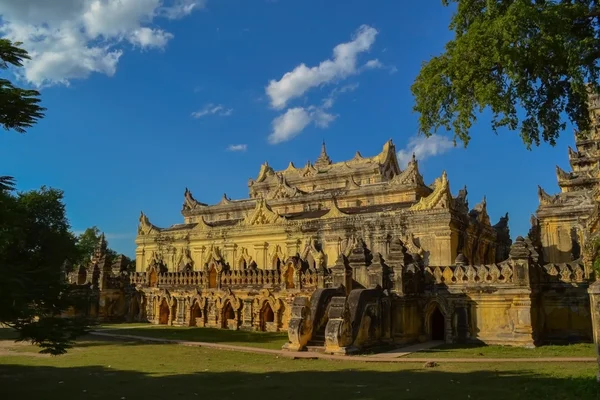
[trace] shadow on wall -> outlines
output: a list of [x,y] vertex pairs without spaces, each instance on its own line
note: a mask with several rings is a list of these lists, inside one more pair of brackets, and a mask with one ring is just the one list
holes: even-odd
[[[237,399],[286,400],[305,399],[309,396],[320,398],[356,399],[360,398],[379,399],[497,399],[535,399],[539,398],[558,399],[593,399],[597,394],[597,384],[592,373],[582,372],[585,377],[556,377],[521,371],[494,371],[490,370],[457,372],[420,368],[399,370],[398,366],[379,367],[390,371],[374,371],[364,367],[353,369],[336,369],[335,364],[314,362],[309,364],[314,370],[287,372],[272,371],[265,373],[250,373],[235,371],[210,372],[211,363],[198,359],[198,370],[205,371],[189,374],[176,374],[165,370],[156,374],[98,366],[63,368],[6,364],[0,366],[3,385],[2,393],[5,398],[66,399],[84,398],[109,399]],[[159,372],[162,360],[156,360],[152,370]]]

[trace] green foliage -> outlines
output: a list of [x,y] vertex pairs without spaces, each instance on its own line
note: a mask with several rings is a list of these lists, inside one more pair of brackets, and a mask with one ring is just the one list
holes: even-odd
[[[22,89],[15,86],[7,79],[0,79],[0,124],[4,129],[8,130],[12,129],[20,133],[25,133],[26,129],[31,127],[40,119],[44,117],[45,108],[40,106],[39,92],[35,90]],[[27,51],[18,47],[22,43],[13,43],[9,40],[5,39],[0,39],[0,69],[6,69],[11,66],[16,67],[23,67],[23,61],[30,58]]]
[[589,89],[599,92],[598,80],[600,69],[597,62],[600,55],[600,8],[596,0],[441,0],[446,7],[456,2],[456,11],[451,20],[450,28],[455,34],[455,38],[446,44],[445,52],[424,64],[412,87],[415,98],[414,110],[419,113],[420,133],[428,136],[440,129],[453,130],[455,142],[462,141],[466,147],[470,139],[469,132],[479,113],[488,107],[493,115],[492,128],[495,133],[500,126],[518,130],[528,149],[544,140],[553,146],[560,133],[566,126],[566,117],[576,126],[579,132],[585,132],[591,127],[586,100]]
[[74,339],[86,331],[86,321],[79,318],[61,318],[62,314],[71,307],[80,306],[79,302],[83,301],[74,289],[66,284],[63,266],[66,260],[74,260],[78,255],[75,238],[71,233],[65,214],[62,191],[43,187],[39,190],[15,194],[8,190],[0,191],[0,323],[13,327],[19,332],[20,340],[28,340],[42,347],[44,352],[55,354],[64,353]]
[[[90,261],[99,242],[102,234],[100,230],[96,226],[92,226],[94,227],[87,228],[83,233],[78,236],[77,241],[77,247],[79,255],[76,261],[77,264],[84,264]],[[106,252],[108,258],[113,259],[117,256],[117,252],[107,247]]]

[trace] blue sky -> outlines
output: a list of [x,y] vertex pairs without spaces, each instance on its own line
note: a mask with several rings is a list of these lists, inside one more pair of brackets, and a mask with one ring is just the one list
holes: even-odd
[[58,0],[46,5],[45,0],[8,0],[1,3],[2,35],[23,41],[34,57],[18,75],[22,85],[40,86],[47,117],[25,135],[5,131],[0,136],[0,174],[16,176],[20,191],[47,185],[64,190],[68,215],[75,232],[96,225],[106,233],[111,247],[132,257],[139,213],[142,209],[156,226],[165,226],[182,222],[180,211],[186,186],[200,202],[217,203],[225,191],[230,198],[247,198],[247,180],[256,176],[265,159],[277,169],[292,161],[299,165],[317,158],[323,138],[332,160],[350,159],[358,149],[365,156],[377,154],[386,140],[392,139],[405,156],[417,148],[421,170],[428,184],[446,170],[454,193],[467,184],[471,207],[485,196],[493,223],[509,211],[512,236],[527,234],[530,216],[538,206],[537,185],[557,193],[555,164],[569,171],[567,149],[574,142],[572,131],[564,132],[555,148],[545,144],[528,152],[516,132],[503,131],[494,136],[484,115],[472,130],[472,141],[467,149],[450,147],[444,135],[427,141],[416,137],[418,116],[412,112],[413,99],[409,89],[423,62],[440,53],[452,34],[447,30],[451,10],[442,7],[440,0],[398,1],[370,0],[325,1],[321,0]]

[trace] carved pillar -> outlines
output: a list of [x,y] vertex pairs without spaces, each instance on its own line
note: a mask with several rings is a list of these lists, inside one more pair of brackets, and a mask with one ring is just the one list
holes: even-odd
[[519,236],[511,247],[509,255],[509,259],[512,261],[513,269],[513,283],[519,286],[530,288],[529,264],[531,254],[523,237]]
[[217,328],[219,327],[218,322],[219,322],[217,306],[213,298],[209,298],[208,300],[207,298],[207,319],[206,326],[208,327]]
[[[290,257],[296,256],[299,252],[300,241],[297,239],[293,239],[295,240],[289,240],[285,242],[286,248],[286,254]],[[283,260],[281,261],[286,261],[284,260]]]
[[590,297],[590,302],[592,317],[592,323],[594,338],[598,360],[599,371],[597,375],[597,380],[600,384],[600,280],[598,280],[591,285],[588,290]]
[[268,263],[267,256],[268,243],[264,243],[260,244],[254,245],[254,249],[255,255],[254,259],[259,269],[270,269],[270,263]]
[[253,329],[252,322],[252,316],[253,312],[252,307],[252,300],[251,298],[249,299],[244,299],[243,301],[242,318],[242,322],[240,328],[240,329],[245,330],[251,330]]
[[236,253],[237,245],[234,243],[228,243],[223,245],[223,254],[224,262],[228,262],[231,267],[235,268],[234,264],[236,261]]
[[351,269],[346,266],[346,263],[343,255],[340,254],[337,259],[335,265],[331,268],[332,278],[332,284],[334,288],[336,288],[343,284],[345,290],[347,296],[352,289],[352,274]]
[[375,288],[378,286],[384,287],[383,279],[384,271],[384,266],[383,261],[380,254],[376,253],[373,259],[371,264],[367,268],[369,280],[368,288]]
[[173,325],[181,326],[185,326],[186,319],[185,317],[187,309],[187,302],[185,298],[183,297],[179,297],[177,298],[176,299],[176,317],[174,322]]

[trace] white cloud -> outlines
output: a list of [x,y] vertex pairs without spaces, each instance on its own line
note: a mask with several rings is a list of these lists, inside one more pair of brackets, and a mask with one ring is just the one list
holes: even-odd
[[168,41],[174,37],[171,33],[166,32],[160,29],[154,29],[143,27],[133,31],[129,37],[129,41],[133,44],[138,46],[142,48],[151,48],[149,47],[164,48]]
[[330,92],[329,96],[324,99],[321,106],[325,109],[328,109],[332,107],[340,94],[351,92],[355,91],[359,86],[358,82],[357,83],[350,84],[340,87],[342,88],[335,88]]
[[116,71],[117,64],[125,49],[124,44],[127,42],[138,48],[164,48],[173,37],[172,34],[155,26],[160,18],[174,19],[183,17],[205,5],[205,0],[1,0],[0,5],[0,35],[15,41],[23,42],[33,59],[25,63],[22,78],[37,86],[42,86],[60,83],[68,85],[70,80],[87,78],[91,73],[101,73],[111,77]]
[[236,145],[230,145],[227,147],[227,151],[234,152],[244,152],[246,151],[248,146],[245,144],[238,144]]
[[427,158],[443,154],[455,147],[453,141],[444,136],[434,134],[433,136],[427,137],[421,135],[410,138],[406,147],[397,153],[398,160],[401,168],[404,168],[412,158],[413,152],[417,159],[421,161]]
[[268,138],[269,143],[276,144],[290,140],[302,132],[310,123],[314,123],[318,128],[327,128],[329,124],[335,120],[336,116],[315,107],[304,108],[299,107],[289,109],[283,114],[275,118],[272,122],[273,131]]
[[293,71],[285,73],[279,81],[271,80],[266,88],[266,92],[270,99],[272,107],[279,109],[283,109],[291,99],[301,96],[310,89],[339,80],[360,72],[357,63],[358,55],[369,50],[375,41],[378,30],[364,24],[356,32],[351,41],[337,45],[333,51],[333,58],[323,61],[317,66],[309,68],[303,63],[297,66]]
[[377,59],[372,59],[374,60],[369,60],[365,65],[366,68],[373,69],[383,68],[385,66]]
[[233,109],[228,109],[221,105],[217,105],[210,103],[200,110],[192,113],[192,117],[197,119],[206,116],[210,115],[225,116],[229,116],[233,113]]

